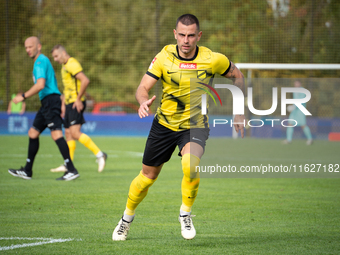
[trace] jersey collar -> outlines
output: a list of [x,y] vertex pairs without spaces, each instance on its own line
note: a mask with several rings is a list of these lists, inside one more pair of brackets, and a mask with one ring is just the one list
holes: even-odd
[[71,57],[69,57],[65,63],[62,64],[66,65],[67,64]]
[[178,45],[176,45],[176,47],[177,55],[180,60],[187,61],[193,61],[197,56],[199,51],[199,47],[197,46],[196,45],[196,50],[195,55],[191,58],[190,59],[182,58],[179,53],[178,49]]

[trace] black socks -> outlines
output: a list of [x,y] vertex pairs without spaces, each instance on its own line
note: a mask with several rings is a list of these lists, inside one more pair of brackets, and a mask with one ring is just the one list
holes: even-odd
[[26,158],[26,163],[25,170],[28,172],[32,172],[32,168],[34,160],[39,148],[39,138],[34,139],[30,138],[29,137],[28,155],[27,160]]
[[75,172],[76,170],[73,164],[73,163],[70,158],[69,152],[69,148],[65,139],[64,138],[63,136],[55,141],[64,159],[64,163],[65,163],[69,172]]

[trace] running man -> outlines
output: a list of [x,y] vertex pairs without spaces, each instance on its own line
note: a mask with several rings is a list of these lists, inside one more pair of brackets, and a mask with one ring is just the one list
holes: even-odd
[[56,143],[64,159],[64,163],[67,167],[68,171],[61,177],[56,180],[66,180],[67,181],[75,179],[79,177],[78,171],[76,170],[70,157],[68,146],[63,136],[62,129],[61,106],[60,92],[59,92],[54,70],[49,59],[44,55],[41,52],[42,45],[37,37],[33,36],[26,39],[25,46],[28,56],[34,60],[33,77],[34,85],[26,92],[21,95],[17,95],[13,100],[14,103],[21,102],[30,97],[38,93],[41,102],[41,106],[34,119],[33,125],[28,132],[29,139],[28,154],[25,167],[21,167],[20,169],[10,169],[8,170],[11,175],[28,180],[32,178],[33,172],[32,170],[35,157],[39,148],[39,137],[46,127],[50,128],[52,138]]
[[[135,211],[137,207],[147,194],[149,188],[156,180],[163,166],[169,160],[177,145],[181,157],[183,176],[181,189],[182,193],[182,203],[179,214],[179,221],[181,225],[181,233],[184,239],[193,239],[196,233],[191,216],[191,210],[197,195],[200,180],[199,176],[193,174],[204,152],[205,145],[209,135],[209,127],[207,119],[202,115],[200,102],[195,105],[190,105],[190,78],[200,78],[207,85],[216,73],[233,80],[234,84],[243,90],[244,86],[243,74],[226,56],[216,53],[205,47],[197,46],[202,34],[199,27],[199,20],[193,14],[185,14],[178,18],[174,31],[174,36],[177,41],[177,45],[167,45],[156,55],[138,87],[136,93],[136,98],[140,105],[138,112],[140,118],[147,117],[149,109],[156,97],[149,98],[149,91],[156,83],[159,78],[163,82],[163,93],[160,107],[157,109],[147,141],[144,153],[142,169],[138,176],[131,182],[125,211],[113,232],[112,240],[126,240],[129,229],[135,215]],[[235,130],[241,132],[242,138],[244,135],[244,124],[235,124]],[[245,119],[243,115],[235,116],[234,122],[243,123]]]
[[[62,65],[61,72],[62,80],[64,88],[63,96],[62,115],[64,118],[65,135],[70,152],[71,159],[73,160],[76,147],[76,139],[91,151],[97,157],[98,167],[98,172],[102,172],[105,166],[107,154],[101,151],[88,135],[81,132],[81,125],[85,123],[85,120],[83,114],[86,108],[85,93],[90,81],[83,71],[82,67],[78,61],[67,53],[64,47],[60,45],[55,45],[51,52],[55,62],[57,62]],[[51,169],[52,172],[62,172],[67,171],[66,165],[62,165],[54,169]]]

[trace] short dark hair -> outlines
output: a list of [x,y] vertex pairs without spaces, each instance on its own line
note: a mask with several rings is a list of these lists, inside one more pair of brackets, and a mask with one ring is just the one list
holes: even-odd
[[198,32],[200,30],[199,23],[199,21],[197,17],[191,14],[183,14],[185,15],[181,15],[177,20],[176,25],[176,29],[177,27],[179,22],[180,22],[185,25],[187,26],[189,25],[196,24]]
[[52,48],[51,52],[52,54],[54,50],[59,50],[59,49],[66,52],[66,50],[62,45],[58,44],[56,45]]

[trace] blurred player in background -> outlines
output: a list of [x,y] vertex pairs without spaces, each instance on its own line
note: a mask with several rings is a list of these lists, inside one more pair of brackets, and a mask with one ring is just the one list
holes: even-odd
[[[310,129],[307,125],[306,120],[306,116],[299,108],[294,105],[290,105],[291,109],[287,109],[292,111],[291,112],[289,116],[289,119],[293,119],[297,122],[297,126],[301,126],[302,129],[307,139],[306,145],[310,145],[313,143],[312,136]],[[284,144],[290,144],[292,141],[294,131],[294,127],[292,126],[296,123],[289,123],[290,127],[287,127],[286,134],[286,140],[283,141]],[[294,92],[293,94],[293,98],[296,99],[300,99],[305,97],[305,94],[301,93]],[[301,83],[298,79],[294,82],[294,86],[298,88],[301,87]],[[306,103],[301,104],[305,107],[306,107]]]
[[[167,45],[153,60],[147,72],[143,77],[136,92],[136,98],[140,105],[138,112],[140,118],[147,117],[149,109],[156,97],[149,98],[149,91],[160,78],[163,83],[163,92],[161,104],[156,113],[153,122],[145,147],[142,170],[132,182],[130,187],[125,211],[121,219],[113,232],[112,240],[126,240],[127,235],[137,207],[147,194],[149,188],[156,180],[164,163],[170,159],[177,145],[182,164],[182,170],[184,174],[182,181],[182,204],[180,208],[179,220],[181,225],[181,233],[184,239],[193,239],[197,233],[192,223],[191,210],[197,194],[200,180],[199,176],[195,171],[204,152],[205,145],[209,135],[209,126],[206,116],[201,115],[201,100],[190,106],[190,96],[192,92],[190,88],[190,78],[199,78],[207,85],[216,73],[233,80],[235,85],[244,90],[243,73],[224,55],[213,52],[207,48],[196,46],[202,34],[199,29],[199,21],[194,15],[186,14],[178,18],[174,35],[178,45]],[[240,130],[243,138],[244,130],[244,124],[235,124],[236,132]],[[244,123],[244,115],[239,115],[234,117],[237,123]],[[157,203],[154,210],[157,211]]]
[[[88,135],[81,132],[81,125],[85,123],[85,120],[83,114],[86,108],[85,93],[90,81],[83,71],[82,67],[79,62],[68,54],[62,45],[55,45],[51,52],[55,61],[62,65],[61,72],[62,80],[64,88],[63,94],[62,115],[64,118],[65,135],[70,152],[71,159],[73,160],[76,147],[76,140],[77,140],[94,153],[97,158],[98,166],[98,172],[102,172],[105,166],[107,154],[101,151]],[[51,169],[52,172],[60,172],[67,171],[66,165],[62,165],[54,169]]]
[[14,103],[13,100],[16,96],[21,96],[23,92],[21,91],[19,91],[18,94],[12,94],[12,98],[10,102],[9,103],[7,111],[8,114],[20,114],[20,115],[24,114],[24,113],[26,109],[26,105],[25,101],[17,102],[19,103]]
[[57,179],[67,181],[75,179],[79,177],[78,171],[75,168],[70,158],[68,146],[63,136],[62,129],[61,106],[61,101],[54,70],[49,59],[41,53],[41,43],[37,37],[28,37],[25,42],[26,53],[34,60],[33,77],[34,85],[26,92],[20,95],[17,95],[13,100],[14,103],[18,103],[38,93],[41,101],[41,106],[34,119],[33,125],[28,132],[29,138],[28,155],[25,167],[21,167],[20,169],[10,169],[8,170],[11,175],[22,178],[27,180],[32,178],[32,169],[34,160],[39,148],[39,135],[44,131],[47,126],[50,129],[52,138],[56,143],[63,157],[68,170],[63,176]]

